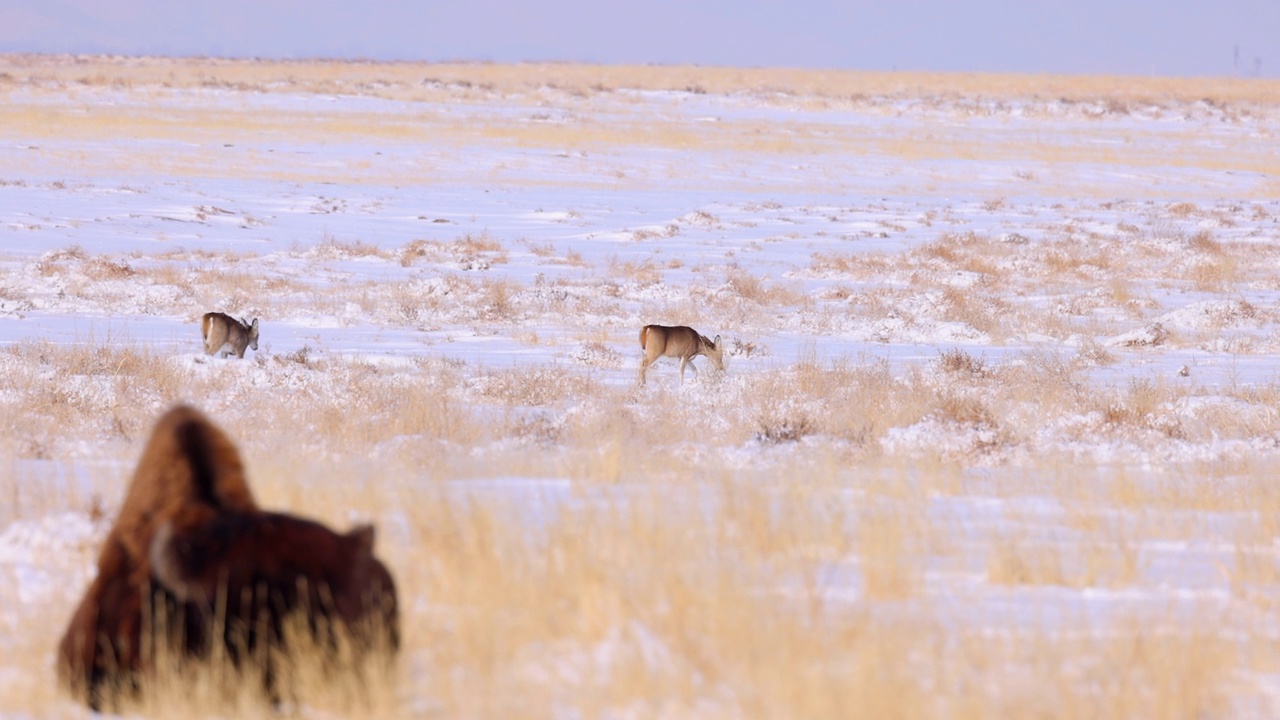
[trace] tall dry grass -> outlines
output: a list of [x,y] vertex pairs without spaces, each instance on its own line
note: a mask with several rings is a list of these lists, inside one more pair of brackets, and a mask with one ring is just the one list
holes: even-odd
[[[1113,390],[1091,388],[1071,364],[1041,356],[1000,363],[954,349],[902,376],[885,364],[808,359],[745,379],[709,377],[678,397],[675,386],[640,393],[590,381],[583,372],[552,367],[505,371],[427,360],[399,372],[326,356],[190,363],[159,355],[125,338],[96,338],[72,347],[32,342],[2,350],[6,367],[26,368],[31,385],[6,411],[11,459],[28,457],[38,440],[49,458],[73,461],[87,445],[112,460],[119,477],[102,491],[100,514],[110,518],[122,494],[121,483],[157,409],[182,399],[203,405],[240,441],[262,501],[342,526],[366,518],[380,523],[379,552],[394,570],[405,601],[405,649],[395,671],[358,702],[361,716],[543,717],[568,713],[697,716],[985,717],[992,715],[1167,717],[1226,714],[1266,701],[1260,679],[1280,662],[1262,636],[1245,632],[1278,577],[1269,565],[1280,496],[1271,489],[1275,460],[1144,474],[1029,458],[973,475],[965,466],[1035,437],[1020,408],[1035,399],[1041,416],[1105,407],[1099,432],[1153,431],[1162,437],[1161,408],[1187,392],[1143,383]],[[50,602],[11,606],[22,622],[0,660],[33,681],[52,682],[24,657],[48,657],[74,592]],[[883,443],[895,430],[924,422],[1002,427],[1007,448],[893,450]],[[1205,545],[1224,589],[1176,598],[1164,592],[1159,569],[1168,542]],[[189,675],[167,676],[141,709],[149,715],[189,714],[192,696],[210,713],[250,712],[257,702],[247,695],[220,706],[213,687],[192,694]],[[88,500],[60,495],[16,505],[10,524],[65,510],[89,513]],[[9,688],[5,705],[37,715],[70,710],[54,692],[19,694]],[[61,554],[67,588],[79,587],[94,547],[34,549]],[[50,404],[46,395],[81,379],[96,393]],[[308,708],[354,713],[352,688]],[[1077,599],[1082,591],[1118,593],[1099,614]],[[8,498],[30,493],[21,476],[0,477]],[[971,383],[983,398],[961,399]]]
[[[999,135],[968,123],[1016,99],[1080,106],[1090,119],[1133,118],[1154,104],[1234,117],[1275,111],[1274,82],[918,75],[678,68],[300,63],[2,56],[0,133],[16,141],[173,140],[211,148],[250,142],[440,143],[439,166],[330,168],[210,150],[140,152],[129,168],[213,177],[422,183],[441,176],[471,148],[657,148],[785,158],[808,154],[907,161],[979,159],[1021,166],[971,212],[950,203],[893,213],[876,205],[840,215],[892,215],[838,243],[807,227],[758,242],[811,241],[784,276],[723,255],[698,263],[659,253],[602,259],[554,242],[528,249],[543,264],[572,266],[577,274],[527,281],[501,270],[522,260],[521,239],[432,223],[398,245],[335,237],[271,255],[198,251],[119,256],[71,246],[34,259],[8,257],[2,295],[21,313],[149,314],[188,322],[190,343],[158,347],[110,330],[54,341],[39,334],[0,349],[0,550],[4,556],[0,616],[0,707],[31,716],[78,714],[52,687],[52,645],[89,573],[96,548],[153,418],[176,401],[202,406],[240,443],[262,503],[343,526],[372,519],[404,600],[405,648],[396,667],[366,690],[326,684],[297,714],[378,717],[1199,717],[1275,715],[1277,553],[1277,383],[1199,384],[1198,375],[1098,381],[1099,373],[1169,350],[1243,358],[1275,352],[1274,247],[1258,238],[1273,219],[1267,203],[1117,201],[1071,185],[1071,207],[1034,206],[1034,220],[978,223],[1024,209],[1017,188],[1050,195],[1058,164],[1162,165],[1175,141],[1191,147],[1177,162],[1204,170],[1273,171],[1275,159],[1252,143],[1222,145],[1182,129],[1141,137],[1107,122],[1041,138],[1036,125]],[[316,341],[272,351],[272,323],[304,325],[317,317],[439,338],[463,331],[556,351],[556,361],[451,360],[428,345],[393,364],[344,355]],[[909,100],[950,120],[879,135],[817,120],[782,138],[758,117],[706,126],[654,113],[630,89],[723,95],[795,109],[854,108],[875,116]],[[635,331],[651,315],[722,331],[733,352],[728,374],[704,373],[681,389],[670,364],[656,368],[648,389],[634,389]],[[215,107],[171,101],[201,87],[236,91],[345,93],[465,106],[464,120],[419,108],[408,115]],[[264,317],[263,352],[243,361],[202,361],[194,321],[213,306]],[[152,716],[259,714],[260,697],[218,702],[219,689],[180,672],[165,677],[139,711]],[[983,338],[918,360],[818,352],[821,337],[907,345],[945,325]],[[732,207],[617,231],[647,247],[722,229]],[[664,186],[685,170],[581,163],[602,187]],[[578,111],[606,122],[473,122],[507,98],[525,98],[531,112]],[[1162,319],[1182,292],[1212,300],[1197,322],[1141,337],[1123,335]],[[782,206],[753,185],[739,230],[810,210]],[[77,149],[41,151],[38,162],[119,176],[119,166]],[[382,263],[379,279],[319,284],[334,262]],[[191,222],[256,226],[249,213],[199,205]],[[815,338],[795,359],[768,350],[799,335]],[[891,234],[904,236],[901,252],[860,249]],[[322,215],[348,210],[332,197],[310,209]],[[112,92],[128,92],[137,105],[98,103]],[[815,178],[810,189],[843,190],[842,179]],[[51,96],[86,112],[52,112]],[[47,190],[74,193],[76,178]]]

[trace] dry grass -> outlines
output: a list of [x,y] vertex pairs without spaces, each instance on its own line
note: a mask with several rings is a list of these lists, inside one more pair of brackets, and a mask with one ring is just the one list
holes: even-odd
[[[749,204],[615,229],[619,244],[648,252],[609,257],[432,220],[393,244],[336,236],[266,256],[198,251],[121,257],[75,246],[9,264],[2,297],[24,312],[156,315],[193,321],[207,308],[266,317],[262,352],[244,361],[196,361],[194,324],[189,347],[155,348],[117,331],[0,346],[0,533],[32,557],[0,585],[37,589],[37,603],[6,595],[0,624],[0,703],[10,712],[42,717],[75,713],[53,690],[46,659],[90,567],[101,528],[68,542],[25,541],[16,533],[49,518],[111,518],[149,423],[172,402],[196,402],[240,441],[262,501],[341,526],[371,518],[405,601],[405,648],[398,665],[367,690],[317,682],[297,714],[375,717],[1203,717],[1276,714],[1269,681],[1280,669],[1274,646],[1280,497],[1276,487],[1279,383],[1202,387],[1190,378],[1095,379],[1150,352],[1275,353],[1275,314],[1275,245],[1247,234],[1274,219],[1262,205],[1094,200],[1015,223],[1021,232],[1000,234],[953,205],[902,213],[836,242],[801,227],[794,272],[773,273],[725,254],[710,261],[680,258],[663,244],[723,232],[739,209],[746,227],[809,211],[771,201],[753,184]],[[997,114],[1014,99],[1075,107],[1102,122],[1180,103],[1224,116],[1276,112],[1275,82],[867,74],[689,68],[293,63],[2,56],[0,128],[16,139],[170,138],[216,146],[282,137],[397,144],[432,138],[449,152],[421,167],[270,165],[272,178],[410,183],[441,178],[474,147],[581,149],[645,147],[762,155],[1015,160],[1038,168],[1014,173],[1014,188],[1046,182],[1058,162],[1156,166],[1176,136],[1117,138],[1106,122],[1047,141],[1014,128],[998,142],[958,121],[876,135],[800,120],[785,139],[757,119],[705,126],[652,116],[630,88],[720,94],[783,106],[886,112],[896,97],[951,118]],[[305,325],[319,316],[354,328],[505,339],[521,351],[560,348],[562,361],[460,361],[422,352],[389,365],[337,354],[310,338],[275,353],[271,323]],[[251,112],[186,105],[158,114],[156,102],[199,88],[354,94],[464,105],[473,115]],[[736,367],[678,387],[670,360],[642,391],[633,387],[637,328],[652,315],[726,336]],[[140,713],[190,716],[193,696],[208,715],[265,715],[258,697],[217,704],[220,688],[168,675]],[[779,350],[797,336],[905,344],[950,327],[962,338],[912,362],[882,354],[834,358],[815,342],[794,358]],[[136,168],[241,179],[263,164],[194,151],[187,157],[140,156]],[[610,100],[601,123],[472,122],[512,96],[547,114]],[[1188,133],[1188,167],[1274,171],[1274,161],[1247,144],[1222,149]],[[1197,325],[1173,326],[1167,287],[1211,300]],[[1019,193],[992,188],[972,213],[1020,213]],[[620,165],[607,168],[605,187],[668,183]],[[379,264],[379,280],[321,281],[349,262]],[[189,210],[194,227],[251,217],[204,204]],[[501,271],[531,253],[549,277],[514,279]],[[1121,335],[1163,321],[1174,327],[1153,347]],[[62,95],[86,113],[50,113],[40,94]],[[96,102],[104,90],[131,90],[137,108]],[[341,199],[320,198],[309,213],[348,213]],[[898,252],[859,242],[906,236]],[[75,192],[75,178],[48,190]]]
[[452,241],[439,241],[415,240],[400,249],[399,254],[400,264],[407,267],[420,262],[438,263],[445,262],[455,263],[461,270],[487,270],[493,265],[507,262],[507,253],[498,241],[485,233],[478,236],[467,235]]
[[[1271,488],[1272,463],[1236,469],[1230,493],[1213,491],[1214,477],[1159,480],[1116,474],[1064,483],[1042,465],[996,470],[990,492],[1014,513],[988,526],[930,511],[931,496],[967,497],[945,458],[912,460],[862,449],[855,476],[838,454],[786,452],[798,443],[856,437],[861,448],[873,447],[891,430],[932,416],[963,424],[1017,425],[1012,409],[1034,398],[1045,414],[1074,412],[1081,404],[1101,406],[1105,424],[1169,434],[1159,418],[1183,391],[1142,382],[1111,392],[1088,389],[1061,359],[1042,357],[1000,363],[953,348],[913,375],[897,379],[884,364],[805,362],[751,379],[751,393],[775,418],[761,431],[758,417],[735,420],[746,387],[725,380],[717,396],[689,395],[674,413],[667,392],[617,393],[571,368],[486,369],[429,361],[404,374],[311,354],[204,366],[173,363],[119,337],[70,347],[31,343],[6,350],[3,361],[41,380],[4,416],[29,418],[5,428],[15,457],[39,440],[51,457],[66,458],[85,440],[116,458],[122,476],[156,408],[194,393],[241,441],[264,500],[344,526],[354,513],[381,521],[381,552],[395,570],[406,601],[406,649],[397,669],[358,703],[361,715],[531,716],[633,712],[705,717],[804,715],[953,717],[997,713],[1123,717],[1140,704],[1151,718],[1223,712],[1230,697],[1253,696],[1238,676],[1245,666],[1275,670],[1280,657],[1250,641],[1224,640],[1236,623],[1216,610],[1187,622],[1185,607],[1088,621],[1082,635],[1076,622],[1014,622],[992,637],[986,608],[999,588],[1152,589],[1148,572],[1153,544],[1171,535],[1203,539],[1208,525],[1171,527],[1168,512],[1276,514],[1280,498]],[[1252,603],[1257,587],[1275,582],[1266,564],[1271,536],[1246,526],[1222,560],[1235,590],[1226,607]],[[696,457],[756,435],[764,463],[733,468]],[[467,478],[527,477],[533,494],[469,491]],[[82,377],[95,381],[100,396],[50,404],[39,398]],[[17,503],[15,521],[79,503],[62,496]],[[179,673],[142,710],[167,716],[186,680]],[[23,633],[5,652],[47,653],[54,635]],[[13,707],[43,714],[63,702],[48,693],[13,697]],[[1020,498],[1047,498],[1069,513],[1024,515],[1014,510]],[[351,708],[352,691],[326,687],[334,693],[308,707]],[[1032,615],[1064,611],[1052,599],[1019,601]],[[985,590],[964,579],[974,558],[985,558]],[[55,629],[69,607],[54,602],[38,610]],[[563,491],[534,491],[541,477],[571,478]],[[681,450],[688,438],[718,438],[692,457]],[[253,386],[217,380],[230,371],[261,377]],[[552,412],[491,420],[500,407]],[[958,388],[975,382],[985,388],[985,399],[969,398]],[[0,478],[7,497],[19,492],[18,478]],[[234,711],[251,713],[255,701],[241,696]],[[1137,523],[1103,512],[1122,507]],[[119,487],[104,493],[110,514]],[[211,689],[200,703],[217,708]],[[74,550],[86,562],[91,546]]]
[[[111,701],[122,713],[161,717],[171,715],[174,707],[186,707],[192,715],[233,715],[237,717],[274,717],[281,711],[317,713],[341,716],[391,717],[395,715],[396,669],[390,654],[380,647],[375,655],[364,657],[353,656],[349,639],[339,627],[336,651],[313,638],[305,617],[300,613],[283,619],[283,635],[290,652],[287,656],[261,646],[253,651],[241,650],[245,661],[237,667],[229,661],[220,647],[209,662],[192,662],[176,650],[159,645],[153,662],[156,670],[146,692],[137,697],[114,697]],[[263,682],[264,672],[269,672],[279,696],[273,697]]]
[[482,98],[489,93],[507,95],[554,89],[572,97],[587,97],[623,89],[680,91],[717,94],[750,93],[763,97],[796,95],[851,101],[875,97],[1046,98],[1078,103],[1101,102],[1105,113],[1126,114],[1141,107],[1166,103],[1203,101],[1212,105],[1280,103],[1280,82],[1255,79],[1012,75],[793,70],[666,66],[600,66],[574,64],[402,63],[243,60],[202,58],[187,59],[17,55],[0,55],[0,80],[13,87],[22,85],[130,89],[149,87],[178,88],[218,88],[266,91],[339,92],[405,99],[434,99],[441,96]]
[[[1114,436],[1148,444],[1267,437],[1278,431],[1273,414],[1207,405],[1193,416],[1178,408],[1204,390],[1143,380],[1120,387],[1092,387],[1083,373],[1116,357],[1094,341],[1074,356],[1043,351],[998,361],[954,347],[904,372],[876,360],[821,362],[814,351],[791,365],[719,382],[715,393],[617,392],[573,365],[496,369],[430,359],[400,373],[303,349],[239,363],[183,364],[123,336],[87,337],[68,345],[33,340],[4,349],[0,360],[23,393],[6,399],[6,450],[14,458],[75,458],[87,443],[122,468],[97,494],[112,508],[125,467],[159,408],[196,398],[241,438],[267,501],[343,525],[353,513],[390,522],[382,549],[416,603],[408,613],[406,654],[393,679],[402,690],[376,689],[370,713],[392,717],[423,706],[445,715],[534,715],[623,711],[694,715],[825,714],[856,706],[868,716],[1115,712],[1144,697],[1166,703],[1153,717],[1221,711],[1227,698],[1259,692],[1237,686],[1239,669],[1274,670],[1278,658],[1252,644],[1222,642],[1220,613],[1198,623],[1126,618],[1093,625],[1083,639],[1054,624],[1019,626],[980,646],[990,594],[1045,588],[1151,590],[1152,544],[1206,538],[1207,525],[1177,523],[1169,513],[1271,513],[1280,508],[1267,463],[1234,471],[1231,492],[1213,490],[1219,478],[1148,479],[1122,474],[1062,482],[1048,464],[1013,464],[991,494],[1010,505],[1022,497],[1047,497],[1067,511],[1058,517],[1012,515],[973,534],[972,525],[928,513],[930,494],[965,498],[965,482],[947,478],[953,463],[1018,457],[1047,423],[1087,420],[1078,437]],[[134,264],[71,249],[38,260],[55,282],[81,276],[83,296],[114,298],[124,263],[131,283],[175,284],[196,297],[252,273],[185,276],[151,262]],[[528,313],[537,287],[482,277],[449,281],[461,318],[500,326]],[[1268,532],[1247,521],[1221,562],[1233,590],[1229,606],[1252,607],[1260,587],[1274,583]],[[568,478],[570,493],[533,510],[515,496],[458,492],[470,478]],[[66,508],[86,512],[100,501],[82,492],[33,493],[16,474],[3,479],[15,521]],[[735,306],[810,307],[790,293],[739,272],[724,285]],[[976,249],[1006,257],[1008,249],[972,239],[937,244],[924,253],[944,270],[974,267]],[[921,425],[974,435],[960,447],[894,446],[893,433]],[[985,296],[943,287],[938,318],[982,318]],[[373,308],[385,297],[418,298],[413,285],[338,290]],[[321,256],[371,257],[398,264],[404,253],[376,253],[360,243],[327,243]],[[763,453],[761,465],[726,465],[724,451],[748,443]],[[1237,400],[1258,410],[1275,403],[1275,388],[1241,388]],[[1099,306],[1125,308],[1134,302],[1129,284],[1109,284]],[[1126,671],[1095,692],[1098,664],[1122,661]],[[623,370],[610,343],[588,341],[605,368]],[[1257,306],[1233,305],[1221,326],[1259,315]],[[1212,650],[1172,663],[1163,654],[1198,643]],[[984,569],[982,589],[960,580],[976,558]],[[163,715],[172,702],[164,689],[143,710]],[[62,701],[36,693],[21,701],[37,711]],[[1208,256],[1234,251],[1203,237],[1193,242]],[[285,314],[300,301],[282,292],[273,308]],[[306,298],[306,284],[285,278],[281,287]],[[501,253],[502,246],[463,240],[479,252]],[[65,607],[49,607],[48,627],[59,626]],[[1102,509],[1121,508],[1135,521],[1117,522]]]
[[[574,182],[590,188],[658,187],[690,171],[674,163],[666,174],[631,164],[618,165],[599,153],[618,148],[652,148],[714,156],[732,153],[776,157],[817,154],[862,158],[887,156],[901,161],[1004,160],[1033,168],[1075,163],[1126,165],[1138,169],[1166,166],[1170,144],[1179,147],[1178,164],[1216,171],[1275,175],[1275,156],[1253,143],[1220,143],[1178,126],[1134,135],[1103,121],[1083,126],[1062,137],[1012,125],[998,143],[965,120],[974,116],[1052,117],[1064,113],[1091,122],[1156,112],[1210,116],[1232,122],[1274,113],[1280,104],[1280,83],[1265,80],[1116,78],[833,72],[789,70],[619,66],[289,62],[0,55],[0,131],[21,142],[73,141],[82,144],[67,155],[44,149],[30,160],[66,162],[82,174],[114,175],[120,162],[92,151],[99,144],[138,138],[183,143],[187,152],[137,147],[131,160],[170,176],[237,177],[248,175],[291,181],[370,182],[397,185],[451,182],[458,176],[520,184],[559,183],[528,172],[524,160],[475,165],[471,148],[555,148],[587,170]],[[762,119],[723,117],[713,125],[655,110],[634,90],[684,92],[692,88],[734,104],[744,100],[791,109],[855,111],[872,115],[900,113],[903,101],[915,112],[960,120],[887,131],[881,123],[863,133],[823,119],[794,124],[784,134]],[[173,102],[207,90],[231,91],[268,97],[273,93],[314,93],[380,97],[416,103],[403,111],[288,109],[265,105],[251,109]],[[248,151],[229,157],[221,148],[301,143],[380,143],[394,148],[433,142],[441,151],[403,163],[399,152],[327,165],[302,155]],[[1011,175],[986,206],[998,213],[1034,174]],[[634,229],[638,241],[670,237],[677,225]],[[1186,202],[1171,202],[1166,210],[1177,217],[1195,218],[1202,210]],[[716,216],[695,211],[682,219],[698,227],[714,225]],[[842,169],[832,178],[813,178],[812,183],[840,193]],[[128,92],[138,103],[98,102],[103,93]],[[490,111],[500,101],[525,110],[514,116],[498,116]],[[315,213],[342,211],[340,201],[317,202]],[[460,114],[432,109],[438,103],[460,108]],[[200,221],[222,214],[207,207]],[[1157,187],[1139,190],[1168,199]],[[1106,198],[1112,185],[1099,185],[1097,191]],[[244,216],[245,227],[260,222]]]

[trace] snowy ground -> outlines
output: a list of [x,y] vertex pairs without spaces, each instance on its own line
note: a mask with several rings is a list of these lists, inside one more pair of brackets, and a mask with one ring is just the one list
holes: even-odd
[[[1280,452],[1280,106],[1176,101],[1115,106],[1041,98],[866,97],[835,101],[754,93],[607,90],[582,96],[553,88],[518,95],[468,93],[456,102],[415,102],[351,93],[7,85],[0,142],[0,405],[11,418],[0,484],[15,500],[0,516],[0,628],[0,696],[49,679],[54,628],[29,629],[34,607],[55,627],[80,591],[150,417],[175,400],[195,401],[237,429],[250,426],[237,404],[246,392],[292,394],[300,426],[328,396],[366,383],[433,381],[458,413],[512,427],[459,438],[437,428],[445,462],[404,481],[524,506],[535,527],[592,498],[593,470],[475,459],[543,454],[574,466],[587,416],[672,416],[683,437],[633,435],[687,461],[670,474],[694,487],[693,463],[750,482],[803,485],[805,468],[822,468],[814,502],[848,505],[844,553],[819,552],[818,591],[835,610],[898,619],[960,597],[955,611],[927,612],[936,641],[1013,643],[979,682],[977,707],[1016,712],[1041,706],[1013,691],[1025,652],[1008,637],[1152,634],[1189,639],[1160,652],[1185,653],[1203,639],[1234,658],[1220,675],[1188,670],[1206,694],[1177,707],[1265,717],[1276,712],[1280,659],[1274,651],[1280,572],[1271,478]],[[634,390],[641,325],[689,324],[728,343],[728,373],[713,374],[704,358],[682,388],[672,360],[659,361],[644,390]],[[181,382],[121,399],[110,370],[63,373],[41,348],[139,347]],[[200,352],[197,319],[213,308],[262,320],[262,346],[244,362],[207,360]],[[653,663],[674,663],[672,640],[629,625],[548,670],[551,685],[633,641]],[[1114,698],[1104,679],[1134,660],[1084,644],[1066,669],[1060,692]],[[89,416],[128,406],[131,418],[67,425],[19,419],[41,414],[45,396]],[[728,679],[681,708],[750,715]],[[353,506],[332,516],[376,516],[394,542],[413,543],[395,508]],[[245,440],[247,454],[272,452],[274,425]],[[955,682],[950,650],[939,650],[933,683]],[[903,519],[899,533],[857,514],[863,506]],[[372,438],[358,452],[396,453],[401,436]],[[727,502],[717,487],[677,493],[717,507]],[[963,714],[944,687],[929,714]],[[1172,689],[1138,681],[1129,701]],[[413,696],[404,707],[421,712],[439,699]],[[230,389],[193,397],[193,381]],[[910,572],[874,567],[909,556]],[[552,692],[549,707],[574,704]]]

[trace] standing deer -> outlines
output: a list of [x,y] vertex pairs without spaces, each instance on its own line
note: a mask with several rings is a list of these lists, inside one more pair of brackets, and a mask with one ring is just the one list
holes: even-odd
[[246,348],[258,349],[259,325],[257,317],[250,323],[243,319],[238,320],[221,312],[210,312],[203,316],[201,326],[205,352],[209,355],[213,355],[225,347],[220,357],[224,357],[234,352],[238,358],[243,358]]
[[680,376],[682,385],[686,365],[697,374],[697,369],[691,362],[696,355],[705,355],[717,370],[724,370],[722,353],[723,347],[719,334],[714,340],[710,340],[688,326],[676,326],[646,325],[640,332],[640,344],[644,352],[639,372],[638,384],[644,385],[646,373],[649,366],[660,357],[680,358]]

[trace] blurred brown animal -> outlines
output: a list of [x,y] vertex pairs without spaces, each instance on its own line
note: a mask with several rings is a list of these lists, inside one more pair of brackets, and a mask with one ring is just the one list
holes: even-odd
[[220,312],[208,312],[202,318],[201,329],[206,355],[213,355],[222,349],[221,357],[225,357],[233,353],[239,358],[243,358],[246,348],[252,348],[255,352],[258,350],[259,324],[257,317],[251,322],[244,319],[237,319]]
[[651,324],[643,327],[640,334],[640,344],[644,352],[639,370],[638,385],[645,385],[647,368],[660,357],[680,358],[680,381],[683,385],[684,372],[687,365],[697,374],[697,369],[691,362],[696,355],[705,355],[717,370],[723,370],[723,348],[719,334],[713,341],[687,326],[664,326]]
[[[257,506],[245,480],[243,466],[237,451],[228,438],[194,409],[179,406],[164,415],[156,425],[134,473],[122,508],[99,553],[97,574],[72,617],[59,645],[59,679],[72,693],[96,709],[102,707],[108,696],[136,689],[136,675],[144,666],[143,640],[144,604],[149,610],[154,590],[150,578],[149,550],[158,525],[184,514],[212,516],[223,511],[255,511]],[[200,645],[200,628],[192,626],[192,645]],[[170,617],[178,617],[176,603],[165,609],[175,611]]]
[[[210,622],[215,620],[214,611],[220,595],[225,591],[226,616],[238,620],[228,631],[237,635],[227,640],[229,649],[254,649],[262,639],[253,634],[264,628],[269,634],[267,640],[277,645],[284,642],[282,623],[288,613],[299,608],[311,608],[322,640],[338,642],[335,632],[344,627],[345,637],[368,649],[369,644],[385,640],[391,647],[397,644],[395,584],[385,566],[373,556],[375,531],[372,525],[361,525],[344,534],[338,534],[318,522],[281,513],[226,513],[184,525],[163,524],[152,540],[150,555],[153,577],[182,602],[195,603]],[[256,590],[263,587],[273,589],[269,597]],[[383,629],[391,634],[379,639],[378,635]]]
[[[337,632],[354,640],[354,649],[394,650],[398,645],[398,620],[394,585],[385,567],[372,556],[373,530],[368,525],[341,536],[309,520],[260,511],[247,484],[238,450],[225,434],[198,411],[180,406],[161,416],[140,459],[120,513],[100,552],[96,574],[60,641],[57,668],[62,685],[93,709],[115,708],[144,689],[158,657],[179,656],[208,660],[216,643],[224,646],[233,664],[247,657],[275,657],[283,647],[282,620],[291,613],[303,612],[322,648]],[[253,602],[228,603],[216,618],[210,598],[225,591],[225,597],[252,598]],[[258,666],[269,695],[278,696],[272,665]]]

